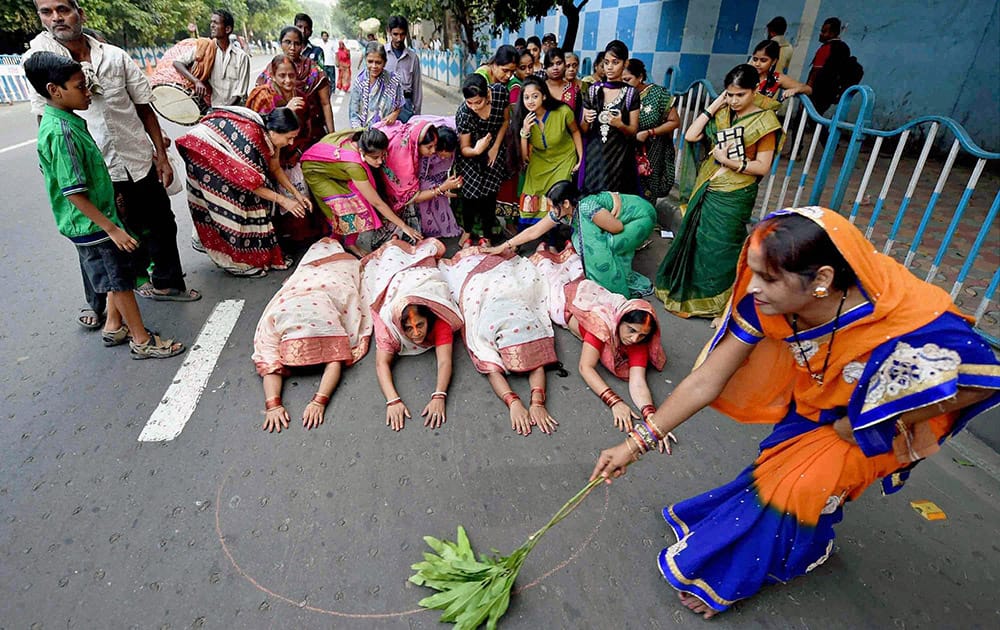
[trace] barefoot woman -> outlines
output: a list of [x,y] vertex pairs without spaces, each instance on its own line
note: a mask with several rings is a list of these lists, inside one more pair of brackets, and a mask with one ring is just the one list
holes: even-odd
[[756,227],[740,258],[730,307],[701,364],[682,382],[647,423],[638,422],[623,444],[601,452],[592,477],[618,478],[644,452],[656,447],[661,437],[709,404],[739,422],[776,424],[773,432],[761,443],[758,458],[731,483],[665,508],[663,514],[679,541],[659,554],[659,569],[687,607],[707,618],[754,594],[765,584],[790,581],[824,562],[833,550],[834,525],[842,519],[845,505],[882,477],[883,493],[899,490],[915,463],[939,450],[939,444],[962,429],[973,416],[1000,403],[1000,367],[992,352],[942,290],[920,281],[895,261],[877,252],[856,227],[834,212],[814,207],[777,212]]

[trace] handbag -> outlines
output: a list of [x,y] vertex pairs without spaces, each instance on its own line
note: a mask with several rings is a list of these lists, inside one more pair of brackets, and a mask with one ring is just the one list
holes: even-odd
[[636,162],[638,170],[638,174],[642,177],[648,177],[652,175],[653,170],[644,145],[642,145],[637,149],[636,156]]

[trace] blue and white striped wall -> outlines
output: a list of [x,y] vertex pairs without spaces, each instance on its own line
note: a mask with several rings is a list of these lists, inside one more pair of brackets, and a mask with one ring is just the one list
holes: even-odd
[[[789,75],[804,80],[810,61],[818,45],[818,34],[824,18],[838,16],[845,25],[843,37],[865,68],[864,83],[872,86],[878,96],[873,119],[882,128],[893,128],[921,115],[938,114],[956,118],[980,145],[990,150],[1000,150],[1000,117],[997,105],[1000,100],[1000,4],[994,0],[928,0],[901,2],[873,2],[869,0],[590,0],[583,11],[575,51],[590,59],[610,41],[619,38],[650,68],[651,80],[662,83],[668,66],[675,65],[681,70],[675,84],[678,88],[698,79],[707,79],[719,88],[726,71],[747,60],[751,47],[766,37],[766,23],[774,16],[783,15],[789,23],[787,37],[796,46]],[[518,33],[510,33],[492,41],[493,47],[523,37],[553,32],[562,39],[567,19],[555,11],[538,23],[529,20]]]

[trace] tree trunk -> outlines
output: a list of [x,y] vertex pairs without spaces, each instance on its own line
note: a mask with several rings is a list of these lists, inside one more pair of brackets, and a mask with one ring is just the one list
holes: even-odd
[[566,31],[560,41],[560,47],[565,51],[573,51],[575,47],[575,43],[580,21],[580,15],[584,6],[588,3],[589,0],[584,0],[579,6],[575,5],[574,0],[556,0],[563,14],[567,19],[567,24]]

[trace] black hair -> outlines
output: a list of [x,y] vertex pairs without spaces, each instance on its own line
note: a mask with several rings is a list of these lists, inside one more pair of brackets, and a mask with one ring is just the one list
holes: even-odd
[[300,43],[305,44],[305,39],[304,35],[301,30],[294,26],[286,26],[280,31],[279,38],[279,43],[284,39],[286,35],[294,31],[299,37]]
[[361,153],[367,155],[377,151],[387,151],[389,143],[388,136],[380,130],[374,128],[370,128],[355,133],[352,139],[357,142]]
[[599,65],[603,63],[605,56],[605,51],[598,51],[595,56],[594,61],[594,65],[593,67],[595,71]]
[[462,94],[464,99],[468,99],[478,97],[487,97],[489,93],[489,87],[485,78],[481,74],[472,73],[463,80],[462,87]]
[[542,43],[549,41],[553,43],[557,43],[557,36],[553,33],[545,33],[542,38]]
[[427,333],[429,334],[437,318],[434,312],[427,306],[423,304],[414,304],[412,303],[407,305],[402,309],[400,318],[401,324],[405,325],[405,322],[409,320],[414,314],[423,317],[427,320]]
[[526,40],[522,37],[518,37],[514,42],[514,47],[520,49],[525,48],[527,44]]
[[515,64],[516,65],[520,57],[520,54],[514,46],[508,45],[500,45],[497,49],[492,57],[487,62],[487,64],[493,64],[499,66],[503,66],[511,64]]
[[557,206],[561,206],[564,201],[570,201],[571,205],[576,207],[582,195],[576,184],[568,180],[564,180],[554,183],[547,192],[546,196],[553,205]]
[[390,16],[387,22],[387,30],[392,31],[393,29],[400,28],[404,30],[407,34],[409,30],[408,20],[404,16],[394,15],[395,16]]
[[787,30],[787,20],[782,16],[777,16],[767,23],[766,27],[776,35],[780,36],[785,34]]
[[543,61],[543,67],[548,68],[553,65],[556,58],[562,59],[565,63],[565,52],[560,48],[556,47],[552,47],[545,53]]
[[857,276],[823,228],[812,220],[798,214],[786,214],[772,217],[758,223],[751,235],[751,243],[759,244],[768,270],[773,271],[783,270],[801,276],[803,287],[813,280],[821,267],[830,266],[835,271],[831,289],[845,291],[857,282]]
[[548,111],[553,111],[565,104],[552,96],[544,79],[535,75],[529,75],[523,82],[522,87],[518,101],[515,106],[513,117],[513,131],[518,132],[522,129],[524,119],[527,115],[528,111],[524,105],[524,96],[529,85],[533,86],[541,92],[543,100],[542,107]]
[[313,27],[313,21],[311,17],[307,14],[303,13],[297,13],[294,18],[293,23],[305,22],[311,31]]
[[[658,327],[658,323],[655,317],[647,311],[640,309],[635,309],[625,313],[618,322],[625,323],[643,325],[648,325],[650,329],[643,339],[643,341],[649,340],[656,331]],[[617,331],[614,332],[617,336]]]
[[766,73],[766,79],[762,91],[769,92],[773,89],[778,80],[775,71],[774,71],[778,62],[780,54],[780,45],[773,40],[768,39],[762,41],[754,48],[753,53],[755,55],[763,50],[765,55],[771,59],[773,63]]
[[626,68],[629,73],[642,81],[646,81],[647,77],[647,70],[643,61],[637,58],[630,58],[626,63]]
[[265,130],[277,133],[286,133],[300,129],[300,124],[294,112],[290,108],[284,107],[279,107],[264,116]]
[[64,87],[69,79],[82,70],[81,64],[69,58],[46,51],[40,51],[29,56],[23,63],[23,68],[27,79],[37,93],[46,99],[50,98],[47,87],[49,83]]
[[273,78],[273,71],[277,69],[277,67],[284,63],[288,63],[292,65],[294,70],[294,64],[291,59],[286,53],[281,53],[274,56],[269,64],[269,68],[271,69]]
[[458,136],[455,130],[445,126],[442,126],[437,128],[438,137],[436,147],[436,151],[440,151],[451,152],[457,149],[459,142]]
[[541,41],[539,37],[535,36],[531,36],[526,39],[526,45],[534,43],[534,44],[540,48],[541,48]]
[[325,31],[321,31],[321,38],[324,34],[325,35],[329,37],[329,33],[328,32],[324,30]]
[[221,8],[217,8],[212,11],[212,15],[217,15],[221,17],[223,22],[223,25],[231,29],[235,29],[235,23],[233,15],[228,10]]
[[629,50],[626,44],[620,40],[612,40],[605,48],[605,53],[611,53],[616,57],[624,61],[629,58]]
[[382,44],[376,41],[366,43],[364,51],[364,56],[366,59],[369,54],[378,54],[385,63],[387,60],[387,56],[386,51]]
[[826,19],[822,24],[830,26],[834,33],[834,34],[838,35],[841,33],[842,25],[841,20],[836,17],[832,17]]
[[418,145],[435,144],[435,151],[438,140],[438,128],[431,124],[430,124],[425,127],[422,139],[418,141]]
[[745,89],[754,90],[758,87],[759,81],[759,75],[756,69],[752,65],[746,64],[740,64],[731,70],[725,75],[724,84],[725,89],[731,86]]
[[520,65],[522,58],[527,55],[531,58],[532,66],[534,62],[534,58],[529,51],[525,48],[519,52],[517,64]]

